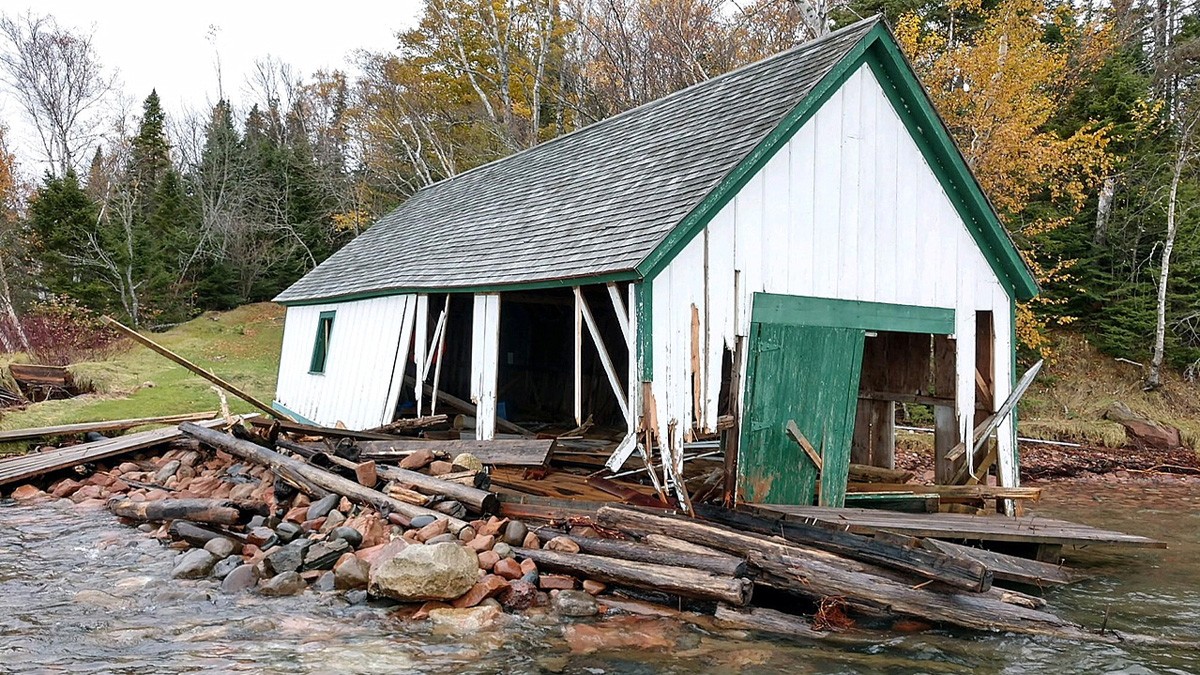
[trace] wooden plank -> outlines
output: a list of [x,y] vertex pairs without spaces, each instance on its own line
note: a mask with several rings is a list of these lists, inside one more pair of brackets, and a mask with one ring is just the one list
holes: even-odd
[[582,409],[582,342],[583,320],[582,304],[583,302],[581,288],[577,286],[573,288],[574,298],[574,321],[573,346],[574,368],[573,388],[575,421],[577,426],[582,426],[583,422]]
[[1032,516],[1013,518],[996,515],[986,516],[944,513],[922,515],[853,508],[836,508],[755,504],[754,509],[783,515],[804,522],[822,522],[853,532],[872,534],[879,532],[895,532],[913,536],[955,540],[997,541],[1073,545],[1105,545],[1159,548],[1166,548],[1165,543],[1145,537],[1106,530],[1061,520]]
[[944,499],[966,499],[975,500],[1005,498],[1039,501],[1043,489],[1038,487],[1008,488],[999,486],[979,485],[924,485],[907,483],[901,484],[879,483],[850,483],[847,487],[848,492],[860,493],[883,492],[906,492],[918,494],[935,494]]
[[361,459],[382,462],[398,460],[420,450],[429,450],[452,458],[461,453],[470,453],[486,465],[537,467],[545,465],[555,444],[554,439],[529,439],[456,440],[403,439],[362,441],[357,442]]
[[0,431],[0,442],[8,442],[92,432],[98,433],[124,430],[140,426],[168,424],[177,424],[184,421],[198,421],[211,419],[217,415],[216,411],[175,415],[68,424],[54,426]]
[[482,440],[490,440],[494,438],[498,418],[497,413],[500,315],[501,309],[499,294],[483,293],[474,295],[474,307],[472,327],[471,398],[475,402],[476,436]]
[[106,323],[120,332],[170,360],[218,386],[233,395],[249,403],[270,416],[292,420],[290,416],[275,409],[236,386],[214,374],[203,369],[179,355],[109,317],[102,317]]
[[335,438],[350,438],[366,440],[393,440],[397,437],[393,434],[383,433],[372,431],[362,431],[318,426],[283,420],[275,421],[259,417],[247,418],[253,427],[269,428],[276,424],[280,430],[293,434],[311,436],[321,436]]
[[849,468],[849,482],[904,483],[911,480],[914,476],[913,472],[852,463]]
[[823,468],[823,462],[821,457],[813,447],[811,443],[798,428],[794,420],[789,420],[786,426],[786,430],[788,434],[801,448],[816,467],[819,474]]
[[972,558],[987,566],[993,573],[994,579],[1019,583],[1041,587],[1049,585],[1066,585],[1078,581],[1081,577],[1070,568],[944,541],[936,539],[924,539],[923,545],[943,552]]
[[[934,464],[935,482],[939,484],[949,484],[954,474],[952,461],[947,457],[959,441],[959,430],[958,415],[953,404],[934,405],[935,439],[935,460]],[[934,339],[934,385],[938,398],[954,400],[956,389],[956,347],[955,340],[943,335],[936,335]]]

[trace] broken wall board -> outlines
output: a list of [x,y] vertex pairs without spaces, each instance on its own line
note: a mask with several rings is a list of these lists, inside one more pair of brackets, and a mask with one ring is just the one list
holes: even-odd
[[66,435],[126,430],[134,427],[163,424],[177,424],[184,421],[199,421],[213,418],[217,413],[213,411],[176,415],[69,424],[53,426],[0,431],[0,442],[10,442]]
[[1081,577],[1070,569],[1057,565],[934,539],[924,539],[923,544],[927,547],[949,554],[972,558],[986,565],[993,573],[994,579],[1036,586],[1055,585],[1065,585],[1078,581]]
[[522,438],[518,439],[497,439],[489,441],[475,440],[428,440],[410,439],[358,441],[357,445],[362,460],[386,461],[402,458],[416,451],[425,450],[446,454],[452,458],[461,453],[468,453],[475,456],[485,465],[517,466],[537,467],[545,465],[555,444],[553,439]]

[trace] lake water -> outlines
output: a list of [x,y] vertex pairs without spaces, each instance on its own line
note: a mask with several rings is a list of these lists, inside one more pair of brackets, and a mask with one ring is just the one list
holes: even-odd
[[[669,620],[625,618],[591,623],[611,635],[644,635],[649,648],[582,653],[579,641],[564,640],[564,624],[545,615],[509,616],[495,627],[464,636],[395,618],[390,608],[348,605],[339,595],[308,592],[298,597],[271,599],[251,594],[220,596],[212,582],[170,580],[173,552],[107,514],[56,504],[0,506],[0,672],[75,673],[311,673],[698,673],[1200,673],[1200,654],[1188,649],[1079,644],[1052,639],[930,631],[878,637],[853,646],[772,639],[675,623]],[[1162,539],[1172,547],[1165,551],[1066,552],[1073,565],[1095,577],[1072,587],[1047,591],[1048,609],[1090,627],[1099,627],[1107,610],[1110,629],[1190,640],[1200,639],[1200,487],[1194,485],[1053,486],[1034,512]]]

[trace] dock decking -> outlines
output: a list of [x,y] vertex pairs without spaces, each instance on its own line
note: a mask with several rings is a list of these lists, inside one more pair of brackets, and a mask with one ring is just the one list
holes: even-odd
[[1075,546],[1097,545],[1152,548],[1167,548],[1165,543],[1145,537],[1106,530],[1072,522],[1036,516],[1025,516],[1017,518],[946,513],[914,514],[869,509],[755,504],[749,507],[761,513],[791,520],[823,523],[863,534],[872,534],[882,531],[937,539]]

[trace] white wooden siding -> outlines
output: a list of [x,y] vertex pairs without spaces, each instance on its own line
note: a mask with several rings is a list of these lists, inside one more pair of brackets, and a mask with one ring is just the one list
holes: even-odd
[[471,397],[476,406],[476,438],[483,440],[492,440],[495,435],[495,428],[497,401],[497,383],[499,352],[500,308],[500,296],[496,294],[476,294],[474,298],[472,332]]
[[[399,383],[408,360],[416,302],[414,295],[399,295],[346,302],[291,307],[287,309],[276,396],[276,400],[291,411],[322,425],[333,426],[339,422],[352,429],[365,429],[389,422],[399,393]],[[309,371],[320,313],[336,311],[329,342],[325,373],[312,375]]]
[[[1007,396],[1011,378],[1010,300],[869,68],[863,65],[709,223],[653,281],[653,385],[660,431],[666,437],[668,424],[674,420],[682,431],[693,428],[690,352],[691,305],[698,307],[710,352],[701,360],[704,404],[699,426],[710,431],[716,426],[722,347],[733,349],[735,336],[749,333],[753,293],[762,292],[950,308],[956,310],[958,410],[974,410],[975,311],[992,309],[995,320],[997,401]],[[1010,448],[1013,436],[1010,424],[1001,429],[1001,442]],[[969,415],[959,415],[964,434],[969,432]]]

